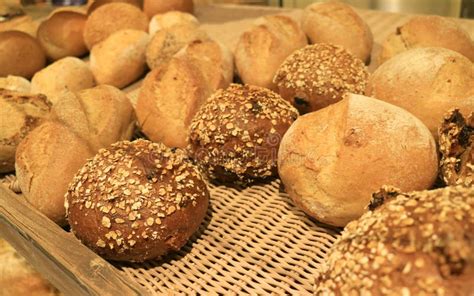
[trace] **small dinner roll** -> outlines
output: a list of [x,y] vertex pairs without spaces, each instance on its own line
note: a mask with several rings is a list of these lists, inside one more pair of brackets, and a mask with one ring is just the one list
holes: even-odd
[[153,35],[160,30],[171,27],[175,25],[190,25],[199,26],[199,22],[196,17],[191,14],[185,12],[177,11],[170,11],[165,13],[156,15],[151,18],[149,25],[149,35]]

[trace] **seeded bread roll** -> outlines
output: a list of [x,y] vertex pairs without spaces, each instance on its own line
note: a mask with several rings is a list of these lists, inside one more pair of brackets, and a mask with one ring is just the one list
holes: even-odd
[[167,28],[177,25],[189,25],[197,27],[199,26],[199,21],[191,14],[185,12],[177,11],[170,11],[165,13],[156,15],[151,18],[149,25],[149,34],[152,35],[161,30]]
[[322,222],[336,226],[343,226],[362,215],[370,199],[370,194],[385,184],[390,184],[407,191],[428,189],[436,179],[438,164],[436,145],[431,134],[421,121],[405,110],[378,100],[360,95],[348,94],[343,100],[326,108],[302,116],[296,120],[282,139],[278,156],[278,168],[280,177],[291,199],[310,216]]
[[297,110],[275,93],[265,88],[248,85],[231,84],[230,88],[219,90],[210,97],[195,116],[190,126],[189,139],[189,154],[211,178],[226,182],[249,183],[258,179],[263,179],[276,175],[276,157],[278,152],[280,140],[290,126],[298,116]]
[[427,16],[417,16],[413,17],[405,24],[397,28],[396,32],[391,34],[382,45],[382,49],[380,53],[379,62],[380,64],[386,61],[392,57],[407,50],[420,47],[441,47],[455,51],[467,57],[472,62],[474,62],[474,42],[466,31],[458,24],[456,20],[438,16],[431,15]]
[[316,288],[315,295],[382,295],[471,295],[474,284],[474,211],[474,191],[470,188],[458,186],[429,191],[402,193],[390,188],[384,188],[375,195],[369,211],[358,220],[348,224],[341,236],[331,249],[325,263],[316,279]]
[[306,7],[303,14],[301,25],[303,30],[312,44],[317,43],[329,43],[341,46],[363,61],[367,63],[369,62],[373,44],[373,37],[370,28],[351,6],[341,2],[335,1],[328,1],[320,3],[314,3]]
[[153,17],[154,15],[176,10],[185,12],[189,13],[193,13],[194,7],[193,0],[170,0],[164,1],[148,0],[144,0],[143,10],[149,18]]
[[137,7],[137,8],[141,9],[142,3],[144,1],[138,0],[93,0],[91,4],[89,6],[87,10],[87,14],[89,15],[95,10],[101,6],[102,6],[109,3],[117,2],[121,2],[130,4]]
[[34,38],[26,33],[18,31],[7,31],[3,32],[0,32],[0,77],[11,75],[24,77],[29,79],[38,71],[44,67],[46,62],[46,56],[38,41]]
[[0,77],[0,88],[6,89],[7,90],[21,92],[26,93],[30,93],[31,91],[31,83],[26,79],[22,77],[18,76],[9,75],[6,77]]
[[264,87],[275,90],[275,85],[272,79],[281,63],[294,51],[307,45],[307,39],[297,23],[287,16],[279,15],[273,15],[257,19],[255,26],[241,35],[235,49],[235,59],[236,69],[241,80],[245,83]]
[[137,7],[127,3],[115,2],[117,3],[111,3],[101,6],[91,13],[88,18],[84,30],[84,40],[89,51],[96,44],[102,41],[115,32],[126,29],[140,30],[146,32],[148,27],[148,19],[144,13]]
[[279,68],[274,78],[274,82],[277,86],[280,94],[283,98],[289,101],[299,110],[301,114],[318,110],[341,100],[343,96],[346,92],[357,94],[363,94],[365,90],[369,75],[367,69],[361,60],[355,57],[342,47],[324,43],[312,44],[292,53]]
[[104,258],[111,260],[140,262],[158,258],[172,251],[179,250],[198,228],[205,216],[209,200],[209,192],[198,170],[187,158],[183,150],[171,149],[163,145],[144,140],[138,140],[133,142],[124,141],[113,144],[110,148],[102,150],[81,169],[72,182],[66,195],[66,206],[70,225],[74,235],[86,245]]

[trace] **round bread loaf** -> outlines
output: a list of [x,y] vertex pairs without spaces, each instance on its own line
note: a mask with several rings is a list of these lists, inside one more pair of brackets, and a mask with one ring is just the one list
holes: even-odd
[[109,3],[120,2],[127,3],[135,6],[140,9],[141,9],[142,3],[144,1],[140,0],[93,0],[91,4],[89,6],[87,10],[87,14],[89,15],[95,10],[101,6],[102,6]]
[[386,39],[382,46],[379,58],[379,63],[383,63],[392,57],[400,53],[413,48],[424,47],[441,47],[455,51],[467,57],[472,62],[474,62],[474,42],[466,31],[453,19],[431,15],[417,16],[413,17],[405,24],[400,27]]
[[325,263],[316,279],[316,295],[471,295],[474,284],[474,211],[474,191],[470,188],[458,186],[429,191],[402,193],[390,188],[384,188],[375,195],[369,211],[358,220],[348,224],[341,236],[331,249]]
[[129,29],[116,32],[111,35],[103,41],[94,46],[91,51],[90,58],[90,67],[98,84],[108,84],[120,88],[124,87],[135,81],[143,75],[146,69],[146,64],[145,53],[147,45],[150,39],[147,33],[139,30],[127,30]]
[[31,91],[31,82],[26,79],[22,77],[18,76],[9,75],[6,77],[0,77],[0,89],[2,88],[7,90],[21,92],[26,93],[30,93]]
[[169,28],[176,25],[192,25],[198,27],[200,22],[191,14],[185,12],[177,11],[170,11],[165,13],[156,15],[151,18],[149,25],[149,35],[153,35],[157,32],[162,29]]
[[273,15],[257,19],[254,27],[245,32],[240,36],[235,49],[235,59],[236,69],[240,78],[244,83],[268,88],[274,90],[276,89],[273,78],[278,68],[287,57],[294,51],[307,45],[307,41],[306,37],[298,24],[289,17],[282,15]]
[[151,71],[146,77],[140,90],[137,103],[136,110],[139,125],[144,134],[150,139],[155,142],[161,142],[170,147],[178,147],[183,148],[187,147],[188,127],[193,117],[211,93],[208,85],[204,76],[197,66],[188,60],[174,58],[170,62],[159,67]]
[[71,11],[60,11],[55,13],[54,13],[46,20],[42,22],[37,31],[37,37],[48,58],[53,61],[60,59],[67,56],[71,56],[80,57],[86,54],[88,50],[84,42],[83,32],[87,16],[82,13]]
[[125,141],[114,144],[109,149],[103,149],[83,167],[75,177],[66,195],[66,204],[69,223],[75,236],[87,246],[106,259],[138,262],[158,258],[172,251],[179,250],[198,228],[205,216],[209,200],[209,192],[198,170],[180,149],[171,149],[163,145],[144,140],[139,140],[132,142]]
[[347,92],[358,94],[364,93],[369,75],[367,69],[361,60],[355,57],[342,47],[323,43],[318,43],[313,45],[309,45],[301,49],[296,51],[287,58],[277,71],[274,80],[282,97],[290,102],[299,110],[301,114],[318,110],[341,100],[344,94]]
[[362,215],[370,199],[370,194],[382,186],[388,184],[398,187],[405,191],[428,189],[436,179],[438,164],[436,145],[428,129],[415,117],[405,110],[378,100],[359,95],[349,94],[342,101],[321,110],[301,116],[289,129],[282,140],[278,156],[278,168],[280,177],[288,193],[294,202],[310,216],[330,225],[343,226]]
[[65,57],[51,64],[34,75],[31,81],[31,91],[34,93],[40,93],[46,95],[54,105],[56,96],[65,90],[73,91],[73,92],[92,87],[95,85],[95,82],[93,74],[88,65],[80,59],[73,57]]
[[276,175],[276,159],[281,139],[290,126],[298,116],[297,110],[275,93],[262,87],[247,85],[232,84],[228,89],[219,90],[210,97],[195,116],[190,126],[189,139],[189,151],[191,156],[210,177],[225,182],[235,182],[244,184]]
[[84,30],[84,40],[86,45],[89,50],[96,44],[102,41],[115,32],[126,29],[140,30],[146,32],[148,28],[148,19],[144,13],[137,7],[126,3],[116,2],[103,5],[90,14],[86,22]]
[[149,0],[144,0],[143,9],[147,16],[150,18],[157,14],[165,13],[169,11],[175,11],[173,10],[181,11],[189,13],[193,13],[194,7],[193,0],[169,0],[165,1]]
[[455,107],[460,109],[462,113],[466,115],[474,110],[474,65],[467,58],[456,52],[442,48],[417,48],[402,53],[383,64],[372,74],[367,87],[366,93],[373,97],[401,107],[418,117],[430,130],[435,138],[437,138],[437,130],[443,119],[445,112]]
[[46,62],[46,58],[43,50],[37,40],[28,34],[20,31],[7,31],[3,32],[0,32],[0,77],[11,75],[21,76],[29,79],[38,71],[44,67]]
[[367,63],[370,61],[370,57],[373,45],[373,37],[370,28],[351,6],[341,2],[335,1],[329,1],[320,3],[314,3],[306,7],[303,14],[301,25],[303,30],[312,44],[317,43],[329,43],[342,46],[358,58]]

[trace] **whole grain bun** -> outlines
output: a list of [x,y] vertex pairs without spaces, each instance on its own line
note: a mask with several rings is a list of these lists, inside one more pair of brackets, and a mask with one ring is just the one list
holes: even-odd
[[364,93],[369,75],[367,69],[361,60],[355,57],[342,47],[324,43],[318,43],[313,45],[309,45],[295,52],[289,56],[279,68],[274,78],[274,83],[278,86],[278,91],[282,97],[290,102],[299,110],[301,114],[318,110],[336,102],[342,99],[343,95],[347,92],[358,94]]
[[146,69],[145,51],[150,38],[147,33],[137,30],[122,30],[112,34],[108,38],[94,46],[91,51],[90,58],[90,67],[98,84],[107,84],[122,88],[135,81],[143,75]]
[[329,43],[341,46],[363,61],[367,63],[369,62],[373,44],[373,36],[368,25],[357,13],[351,6],[341,2],[335,1],[329,1],[320,3],[314,3],[306,7],[303,14],[301,25],[302,29],[309,38],[311,43]]
[[139,125],[144,134],[150,139],[155,142],[161,142],[170,147],[177,147],[184,148],[187,144],[187,131],[190,123],[194,115],[210,94],[210,90],[205,78],[199,68],[188,60],[174,58],[170,62],[159,67],[153,70],[146,76],[139,93],[136,110]]
[[80,57],[86,54],[88,50],[84,42],[83,33],[87,16],[83,13],[71,11],[60,11],[55,13],[54,13],[46,20],[42,22],[38,29],[37,37],[48,58],[53,61],[60,59],[67,56],[71,56]]
[[148,66],[152,69],[169,62],[170,59],[180,50],[188,44],[196,40],[209,40],[208,35],[203,31],[199,29],[193,24],[186,24],[182,25],[177,25],[167,28],[165,28],[157,32],[152,38],[146,50],[146,59]]
[[31,83],[26,79],[22,77],[18,76],[9,75],[6,77],[0,77],[0,89],[5,89],[7,90],[21,92],[26,93],[30,93],[31,91]]
[[461,27],[456,20],[438,16],[430,15],[424,16],[414,16],[405,24],[397,28],[396,32],[391,33],[382,45],[382,49],[380,53],[379,60],[380,64],[386,61],[392,57],[400,53],[413,48],[426,47],[441,47],[455,51],[465,56],[474,63],[474,42],[471,38],[468,32]]
[[192,14],[184,12],[178,11],[170,11],[165,13],[154,15],[151,19],[149,25],[149,35],[153,35],[160,30],[171,27],[175,25],[188,25],[199,26],[199,21]]
[[21,92],[11,91],[0,88],[0,118],[3,118],[0,121],[0,173],[10,172],[14,170],[15,156],[15,152],[18,145],[21,141],[29,132],[48,119],[50,115],[51,104],[44,95],[33,95]]
[[272,80],[278,68],[285,59],[294,51],[307,45],[307,39],[297,23],[287,16],[279,15],[273,15],[257,19],[255,26],[241,35],[235,49],[235,59],[236,69],[241,79],[244,83],[264,87],[275,90],[275,85]]
[[148,19],[144,13],[138,8],[127,3],[115,2],[116,3],[111,3],[101,6],[91,13],[88,18],[84,30],[84,40],[88,49],[92,49],[94,45],[104,40],[112,34],[118,31],[126,29],[140,30],[146,32],[148,28]]
[[278,166],[279,174],[286,190],[294,202],[310,216],[330,225],[343,226],[362,215],[370,199],[370,194],[385,184],[396,186],[405,191],[429,189],[436,178],[438,164],[436,146],[433,138],[429,131],[418,119],[408,112],[400,108],[375,99],[359,95],[348,94],[343,100],[326,108],[302,116],[296,120],[282,139],[278,157]]
[[95,84],[94,76],[89,67],[84,61],[74,57],[67,57],[56,61],[34,75],[31,81],[31,91],[34,93],[41,93],[45,95],[54,103],[56,95],[64,90],[75,91],[93,87]]
[[137,8],[141,9],[143,1],[139,0],[93,0],[89,6],[87,10],[87,14],[89,15],[95,10],[101,6],[105,5],[105,4],[117,2],[127,3],[137,7]]
[[401,107],[415,115],[429,128],[433,135],[437,138],[437,130],[443,119],[445,112],[455,107],[460,109],[462,113],[466,115],[474,109],[474,65],[469,59],[456,52],[442,48],[425,48],[411,49],[400,54],[383,64],[372,74],[367,87],[366,93],[373,97]]
[[189,13],[193,13],[194,7],[193,0],[170,0],[164,1],[148,0],[144,0],[143,10],[149,18],[153,17],[154,15],[164,13],[175,10]]
[[280,140],[298,115],[297,110],[275,93],[265,88],[256,86],[232,84],[228,89],[219,90],[210,97],[195,116],[190,126],[189,135],[189,154],[208,175],[211,179],[215,179],[225,182],[233,182],[247,184],[259,179],[263,179],[276,175],[276,157],[279,148]]
[[321,265],[321,272],[316,278],[315,295],[351,295],[355,292],[364,295],[379,295],[381,290],[386,295],[471,295],[474,284],[474,212],[474,191],[470,188],[458,186],[429,191],[402,193],[390,188],[384,188],[375,195],[371,209],[358,220],[348,224],[341,236],[330,250],[325,264]]
[[0,33],[0,77],[11,75],[21,76],[29,79],[38,71],[44,67],[46,62],[46,58],[43,50],[37,40],[28,34],[20,31],[5,31]]
[[125,141],[114,144],[107,149],[103,149],[80,170],[72,182],[66,195],[66,204],[69,222],[73,233],[81,242],[106,259],[112,260],[140,262],[158,258],[172,251],[179,250],[198,228],[205,216],[209,201],[209,192],[198,170],[180,149],[171,149],[160,143],[153,143],[143,139],[132,142]]

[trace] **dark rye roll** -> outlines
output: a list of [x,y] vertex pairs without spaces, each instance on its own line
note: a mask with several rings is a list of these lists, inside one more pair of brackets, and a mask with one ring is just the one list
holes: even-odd
[[109,149],[103,149],[82,168],[75,177],[66,195],[66,206],[69,222],[74,235],[84,244],[103,257],[111,260],[140,262],[161,257],[169,252],[180,249],[197,229],[205,216],[209,200],[209,192],[198,170],[187,158],[183,150],[169,148],[163,145],[144,140],[139,140],[132,142],[124,141],[113,144]]

